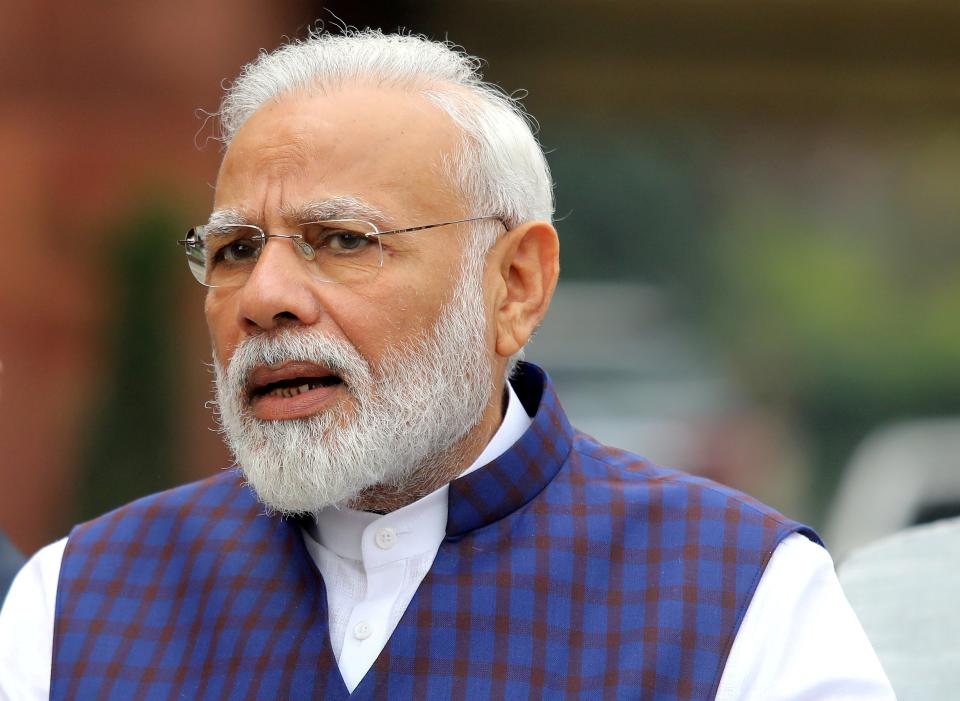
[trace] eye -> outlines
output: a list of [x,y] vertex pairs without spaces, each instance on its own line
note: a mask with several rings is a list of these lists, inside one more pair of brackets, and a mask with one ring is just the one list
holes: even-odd
[[256,259],[259,248],[251,238],[244,238],[233,241],[216,251],[218,259],[233,263]]
[[334,253],[350,253],[362,251],[375,243],[369,236],[359,233],[342,230],[328,230],[320,237],[315,245],[318,248],[325,248]]
[[260,235],[251,235],[256,230],[252,228],[238,227],[234,229],[221,229],[211,233],[207,238],[207,245],[210,252],[210,260],[213,265],[224,263],[229,264],[238,264],[253,261],[258,257],[262,241]]

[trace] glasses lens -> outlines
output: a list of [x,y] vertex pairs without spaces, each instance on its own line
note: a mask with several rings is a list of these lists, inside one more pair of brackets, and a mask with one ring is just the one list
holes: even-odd
[[265,235],[261,229],[252,225],[237,225],[225,227],[198,227],[191,229],[184,242],[189,267],[195,278],[202,284],[209,287],[238,287],[243,285],[251,275],[266,241],[272,238],[291,239],[313,275],[321,281],[351,284],[360,284],[370,281],[376,276],[383,264],[383,252],[375,225],[360,220],[344,219],[308,223],[301,226],[298,234]]
[[315,252],[312,268],[315,274],[324,281],[348,284],[357,284],[367,282],[376,276],[383,264],[383,251],[376,227],[369,223],[359,220],[345,219],[309,223],[302,226],[301,230],[304,240]]
[[202,284],[212,287],[234,287],[243,285],[253,269],[262,247],[262,233],[259,228],[251,225],[236,225],[225,227],[198,227],[194,230],[198,235],[199,245],[193,247],[187,246],[188,262],[194,275]]
[[202,227],[196,227],[189,230],[184,240],[180,242],[184,247],[189,268],[194,277],[202,284],[206,284],[206,277],[205,254],[202,243],[201,234]]

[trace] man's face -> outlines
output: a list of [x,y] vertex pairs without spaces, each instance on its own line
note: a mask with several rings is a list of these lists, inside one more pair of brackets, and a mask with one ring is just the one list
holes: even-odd
[[[287,98],[263,107],[238,131],[225,156],[216,185],[215,210],[239,210],[270,233],[296,233],[280,213],[340,197],[353,197],[369,204],[388,217],[383,226],[409,226],[462,218],[468,214],[440,173],[440,162],[453,152],[459,135],[447,116],[424,99],[375,88],[352,87],[326,96]],[[372,364],[390,347],[431,327],[455,285],[461,255],[455,226],[384,241],[384,267],[372,284],[356,287],[311,280],[302,256],[288,240],[272,239],[266,246],[251,277],[242,288],[210,289],[205,306],[216,357],[226,366],[236,346],[246,338],[294,321],[349,341]],[[304,409],[309,414],[322,408],[319,402]],[[279,407],[278,414],[298,411],[290,407]],[[343,399],[333,395],[325,404]]]
[[[461,286],[462,250],[456,226],[384,240],[384,267],[370,284],[358,286],[321,282],[310,274],[308,264],[289,239],[270,239],[246,285],[238,288],[213,288],[208,293],[206,311],[218,367],[218,399],[230,443],[254,487],[267,504],[282,511],[303,511],[351,498],[359,489],[387,482],[401,489],[405,476],[474,427],[498,422],[498,406],[491,399],[492,328],[485,315],[483,269],[475,269],[467,287]],[[459,135],[446,116],[424,100],[395,92],[356,87],[325,96],[287,99],[263,107],[237,133],[225,157],[217,183],[215,210],[234,210],[270,233],[295,233],[290,213],[333,201],[355,199],[383,214],[380,229],[448,221],[469,216],[441,174],[440,163],[452,154]],[[309,336],[318,339],[315,351],[289,352]],[[436,381],[437,375],[455,379],[447,388]],[[239,348],[243,359],[230,367]],[[315,465],[299,475],[304,462]],[[337,381],[315,382],[327,375]]]

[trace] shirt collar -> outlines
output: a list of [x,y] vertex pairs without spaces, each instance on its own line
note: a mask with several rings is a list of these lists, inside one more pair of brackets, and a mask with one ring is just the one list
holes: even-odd
[[[436,550],[445,535],[448,515],[448,485],[444,485],[433,492],[410,504],[390,513],[382,515],[346,508],[327,507],[316,514],[314,522],[307,525],[307,531],[313,539],[340,557],[363,562],[365,567],[369,568]],[[509,381],[507,387],[507,408],[501,425],[485,448],[472,464],[460,474],[460,478],[472,473],[505,453],[528,429],[532,421]],[[388,528],[391,532],[396,544],[386,549],[378,545],[378,539]]]
[[499,428],[485,448],[472,464],[460,474],[460,478],[486,465],[507,451],[524,434],[531,424],[532,420],[525,410],[513,387],[508,380],[507,384],[507,408],[502,422]]

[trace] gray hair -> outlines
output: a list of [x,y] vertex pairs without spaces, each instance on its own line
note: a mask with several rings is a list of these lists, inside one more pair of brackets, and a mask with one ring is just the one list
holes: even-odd
[[[338,36],[317,30],[304,40],[291,42],[270,53],[262,52],[227,89],[219,110],[222,140],[227,146],[238,130],[254,112],[269,101],[292,93],[329,92],[353,82],[398,88],[421,94],[444,111],[463,132],[464,138],[450,162],[441,163],[446,175],[462,194],[463,204],[476,209],[471,214],[500,216],[510,228],[532,220],[550,221],[553,214],[552,183],[546,159],[531,127],[533,122],[518,101],[496,86],[482,81],[481,62],[448,42],[436,42],[419,35],[385,34],[378,30],[347,30]],[[493,244],[496,228],[482,227],[491,232],[487,245]]]

